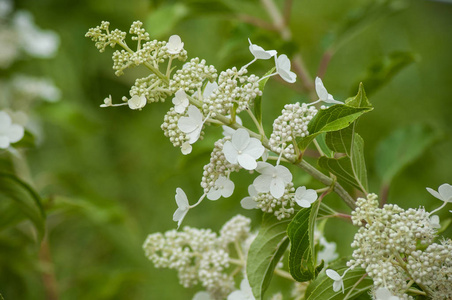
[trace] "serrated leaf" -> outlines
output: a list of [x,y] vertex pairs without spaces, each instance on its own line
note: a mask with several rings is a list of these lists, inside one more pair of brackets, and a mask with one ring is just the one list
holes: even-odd
[[246,266],[246,273],[255,298],[258,299],[262,299],[264,293],[268,287],[272,278],[274,270],[277,264],[287,248],[289,241],[286,232],[286,230],[290,220],[278,220],[273,214],[264,214],[262,225],[257,236],[250,246]]
[[[262,96],[257,96],[254,101],[254,114],[259,124],[262,125]],[[270,77],[267,77],[259,82],[259,89],[262,93],[264,90],[265,86],[267,82]],[[273,73],[275,69],[275,67],[274,67],[268,71],[263,77],[264,77]]]
[[[364,269],[360,268],[356,268],[347,272],[343,280],[345,289],[343,294],[342,291],[334,292],[333,287],[333,280],[326,275],[325,271],[321,272],[317,278],[308,286],[304,300],[343,300],[345,296],[349,293],[351,289],[364,275],[366,273]],[[347,299],[353,299],[367,292],[373,285],[373,280],[369,277],[365,277],[352,291]],[[347,269],[346,264],[347,260],[346,258],[334,262],[327,267],[341,274]]]
[[320,157],[318,162],[319,166],[336,175],[338,178],[364,192],[367,193],[367,174],[363,151],[364,145],[363,139],[355,132],[353,142],[353,146],[350,155],[336,159],[334,158]]
[[398,129],[391,133],[388,137],[381,141],[377,147],[375,157],[375,165],[378,176],[383,180],[384,184],[389,184],[395,176],[411,163],[418,159],[439,137],[439,133],[434,130],[430,127],[422,124],[417,124],[407,127]]
[[316,267],[316,264],[314,236],[315,223],[319,208],[321,202],[317,201],[309,208],[302,208],[292,220],[287,229],[287,231],[291,244],[289,258],[289,269],[291,274],[294,279],[300,282],[303,282],[311,280],[316,277],[318,273],[323,267],[323,260],[320,265]]
[[39,240],[43,238],[45,231],[45,214],[42,206],[42,202],[40,196],[28,184],[21,180],[16,175],[1,172],[0,175],[0,195],[7,199],[13,200],[21,210],[21,212],[27,216],[37,229]]

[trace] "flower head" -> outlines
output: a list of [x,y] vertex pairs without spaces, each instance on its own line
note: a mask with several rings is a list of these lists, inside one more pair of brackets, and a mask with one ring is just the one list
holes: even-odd
[[452,185],[445,183],[440,186],[439,185],[438,191],[436,191],[430,188],[426,188],[428,192],[434,196],[436,198],[445,202],[452,202]]
[[174,110],[178,113],[180,114],[183,113],[188,106],[189,105],[189,101],[187,96],[184,90],[180,89],[182,90],[178,90],[175,94],[175,96],[172,100],[172,103],[175,105]]
[[255,199],[258,195],[258,193],[255,188],[253,184],[251,184],[250,186],[249,184],[248,190],[249,196],[242,199],[240,203],[241,203],[242,208],[247,209],[255,209],[258,207],[258,203],[255,200]]
[[381,287],[376,290],[375,295],[376,296],[375,300],[399,300],[402,299],[398,297],[393,295],[386,287]]
[[278,199],[284,195],[286,185],[292,181],[292,175],[290,171],[285,167],[281,165],[274,166],[271,164],[264,162],[259,162],[258,161],[256,171],[262,173],[254,180],[253,184],[256,189],[256,191],[264,193],[266,192],[270,192],[272,196]]
[[328,93],[327,89],[325,88],[321,79],[322,78],[316,77],[315,82],[315,86],[316,92],[319,98],[319,101],[322,101],[326,103],[341,104],[343,104],[343,102],[335,100],[332,95]]
[[175,199],[178,207],[174,214],[173,215],[173,221],[174,221],[178,222],[178,228],[179,228],[184,218],[189,210],[190,209],[189,204],[187,197],[185,193],[181,188],[177,188],[176,191]]
[[168,53],[172,54],[176,54],[180,53],[183,48],[184,44],[181,40],[181,38],[177,35],[172,35],[169,39],[168,43],[167,44]]
[[290,71],[291,65],[290,61],[287,56],[284,54],[277,57],[275,54],[276,71],[281,77],[285,81],[290,83],[294,83],[296,80],[296,75],[294,72]]
[[215,180],[215,185],[211,188],[207,194],[207,198],[210,200],[218,200],[221,196],[225,198],[227,198],[231,196],[234,190],[234,183],[229,179],[224,176],[220,175],[216,181]]
[[189,139],[189,144],[192,144],[196,142],[200,136],[202,128],[204,123],[203,116],[201,112],[197,107],[193,105],[189,105],[188,110],[188,117],[181,117],[178,122],[178,127],[181,131],[185,133]]
[[344,288],[343,277],[341,276],[335,271],[331,269],[327,269],[326,271],[326,275],[331,279],[334,280],[333,287],[334,292],[336,292],[342,289],[343,294],[344,292]]
[[143,94],[142,96],[134,95],[127,102],[128,105],[130,109],[135,110],[139,109],[140,110],[146,105],[147,101],[146,97]]
[[238,164],[244,168],[248,170],[252,170],[256,168],[257,164],[256,160],[262,155],[265,149],[262,144],[258,139],[250,137],[248,131],[242,128],[240,128],[233,133],[231,141],[225,141],[223,148],[223,152],[227,161],[233,164]]
[[256,59],[261,59],[265,60],[269,59],[277,54],[277,51],[273,50],[269,50],[267,51],[265,50],[261,47],[255,44],[252,44],[252,43],[249,38],[248,40],[250,45],[249,48],[250,51]]
[[318,196],[317,195],[316,191],[311,189],[307,189],[305,188],[307,187],[303,186],[298,188],[297,189],[295,193],[295,200],[298,205],[305,208],[309,208],[312,203],[316,201]]
[[0,111],[0,149],[5,149],[9,147],[11,143],[14,143],[19,141],[23,138],[24,134],[24,130],[23,126],[17,124],[13,124],[10,115],[4,111]]

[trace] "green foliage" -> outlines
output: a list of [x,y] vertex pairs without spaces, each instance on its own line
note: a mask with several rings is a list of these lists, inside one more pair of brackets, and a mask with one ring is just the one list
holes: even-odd
[[300,282],[303,282],[311,280],[315,278],[323,267],[323,262],[318,266],[316,266],[316,261],[314,235],[315,225],[316,220],[320,205],[320,201],[316,201],[310,208],[302,208],[292,220],[287,229],[287,231],[291,244],[289,258],[289,270],[294,279]]
[[289,240],[286,233],[286,230],[290,220],[284,219],[280,221],[272,214],[264,214],[262,225],[257,236],[251,245],[248,254],[246,269],[247,276],[254,295],[256,299],[262,299],[264,293],[268,287],[272,278],[275,267],[286,250],[289,243]]
[[[257,96],[254,101],[254,114],[259,124],[262,125],[262,96]],[[263,92],[266,84],[270,78],[271,77],[267,77],[259,82],[259,90]],[[268,71],[263,77],[264,77],[273,73],[275,69],[275,67],[274,67]]]
[[145,24],[145,28],[152,38],[163,38],[170,33],[175,26],[184,18],[188,16],[189,12],[189,8],[183,3],[176,2],[161,6],[148,15]]

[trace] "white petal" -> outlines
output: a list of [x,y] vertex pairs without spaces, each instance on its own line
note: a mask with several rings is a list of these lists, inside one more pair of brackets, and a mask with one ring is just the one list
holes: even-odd
[[339,104],[344,104],[343,102],[336,100],[335,100],[331,94],[328,94],[328,95],[327,99],[326,99],[322,101],[326,103]]
[[333,290],[336,292],[340,290],[341,290],[341,289],[343,282],[341,281],[334,281],[333,286]]
[[177,204],[179,208],[184,209],[188,208],[189,207],[189,203],[187,197],[185,193],[181,188],[177,188],[176,191],[175,199]]
[[185,209],[177,208],[173,215],[173,221],[179,221],[184,218],[185,215],[188,211],[188,209]]
[[207,198],[210,200],[218,200],[221,196],[222,190],[214,186],[214,187],[211,188],[207,194]]
[[342,278],[336,271],[331,269],[327,269],[326,271],[326,275],[330,278],[336,281],[338,280],[342,280]]
[[292,176],[291,171],[290,173],[289,169],[284,166],[280,165],[278,165],[277,167],[276,165],[277,177],[282,179],[283,180],[285,184],[287,184],[291,182],[293,177]]
[[316,76],[315,82],[315,86],[316,92],[320,100],[324,101],[328,99],[328,93],[322,82],[321,78],[317,77]]
[[258,162],[257,164],[256,171],[262,174],[273,175],[275,168],[272,164],[265,162]]
[[257,159],[262,156],[263,152],[264,154],[265,149],[260,140],[259,140],[255,138],[250,138],[249,143],[245,149],[244,148],[243,153],[245,153],[251,156],[256,159]]
[[257,193],[256,189],[253,184],[252,184],[248,186],[248,191],[249,195],[253,197],[257,197],[258,195],[258,191]]
[[277,177],[272,179],[270,187],[270,192],[272,196],[278,199],[281,198],[284,194],[285,188],[285,184],[282,178]]
[[203,95],[202,93],[204,99],[209,98],[212,93],[214,90],[218,89],[218,85],[217,82],[210,83],[212,82],[208,81],[204,89]]
[[193,298],[192,300],[210,300],[212,299],[209,293],[205,291],[201,291],[201,292],[196,293]]
[[298,200],[300,199],[295,199],[296,203],[300,206],[304,208],[309,208],[311,205],[312,204],[308,201],[304,199]]
[[377,299],[380,300],[385,300],[392,296],[393,296],[391,292],[386,288],[382,287],[378,288],[375,293]]
[[176,113],[181,114],[185,112],[185,108],[187,108],[183,105],[177,104],[179,105],[175,105],[174,109]]
[[272,179],[272,176],[270,175],[260,175],[253,181],[253,185],[256,191],[261,193],[265,193],[270,191],[270,187]]
[[293,83],[295,82],[297,77],[295,73],[291,71],[288,71],[282,70],[278,73],[282,79],[289,83]]
[[304,199],[305,199],[310,203],[312,203],[316,201],[318,197],[318,196],[315,190],[311,189],[309,189],[305,192]]
[[199,138],[201,133],[202,127],[202,125],[200,125],[196,127],[195,130],[194,130],[188,134],[189,140],[188,142],[191,144],[195,143]]
[[12,120],[8,113],[4,112],[5,111],[0,111],[0,132],[3,131],[4,128],[7,128],[12,124]]
[[432,189],[427,187],[428,188],[426,188],[428,192],[434,196],[436,198],[440,200],[441,200],[445,201],[444,200],[440,194],[436,191]]
[[256,209],[258,207],[258,203],[251,197],[246,197],[242,199],[240,203],[242,207],[242,208],[247,209]]
[[203,116],[201,112],[197,107],[193,105],[189,105],[188,109],[188,113],[189,117],[196,121],[196,122],[200,124],[203,120]]
[[246,300],[245,296],[244,296],[242,291],[238,290],[235,291],[228,295],[227,300]]
[[169,39],[168,44],[167,42],[168,53],[173,54],[178,54],[182,49],[184,44],[181,40],[181,38],[177,35],[172,35]]
[[241,128],[240,128],[236,130],[232,137],[232,143],[237,150],[237,151],[241,151],[245,149],[248,145],[250,141],[249,133],[245,129]]
[[230,181],[232,180],[227,179],[227,181],[223,183],[222,195],[225,199],[226,198],[230,197],[233,193],[235,186],[234,182]]
[[193,132],[199,125],[199,124],[197,121],[190,117],[181,117],[178,122],[178,127],[182,132],[187,133]]
[[143,108],[145,106],[147,101],[145,96],[143,95],[141,96],[135,95],[130,99],[129,99],[127,103],[130,109],[136,110],[139,109]]
[[286,81],[290,83],[292,83],[296,81],[296,74],[290,71],[291,65],[290,61],[287,56],[283,54],[279,56],[276,60],[276,69],[278,74]]
[[255,159],[251,156],[245,153],[244,154],[240,154],[237,156],[237,160],[240,166],[247,170],[253,170],[257,167],[257,163]]
[[24,134],[24,128],[21,126],[16,124],[12,124],[9,128],[8,136],[9,140],[10,143],[14,143],[17,142],[23,138]]
[[265,50],[261,47],[255,44],[252,44],[252,43],[249,38],[248,40],[250,44],[249,49],[250,51],[256,59],[261,59],[265,60],[271,58],[271,57],[276,55],[278,53],[274,50],[269,50],[267,51]]
[[306,188],[305,186],[300,186],[302,187],[298,187],[295,192],[295,197],[298,199],[303,199],[307,189]]
[[0,149],[4,149],[8,148],[10,144],[9,139],[7,136],[1,135],[0,136]]
[[452,185],[445,183],[438,188],[438,191],[444,201],[448,202],[452,202]]
[[227,161],[232,164],[237,164],[237,159],[238,155],[237,151],[232,144],[231,141],[226,141],[224,144],[223,148],[223,152]]

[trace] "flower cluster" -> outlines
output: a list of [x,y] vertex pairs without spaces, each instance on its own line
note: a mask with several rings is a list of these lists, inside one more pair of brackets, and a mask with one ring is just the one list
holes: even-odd
[[158,268],[168,268],[177,270],[180,283],[185,287],[191,287],[199,283],[206,289],[212,299],[223,299],[234,290],[234,281],[233,276],[229,273],[229,269],[231,262],[231,254],[228,247],[232,243],[239,245],[244,242],[250,235],[250,224],[251,220],[239,215],[234,217],[223,226],[218,235],[210,230],[191,228],[187,226],[181,231],[172,230],[165,233],[155,233],[148,236],[143,246],[146,255],[154,264]]

